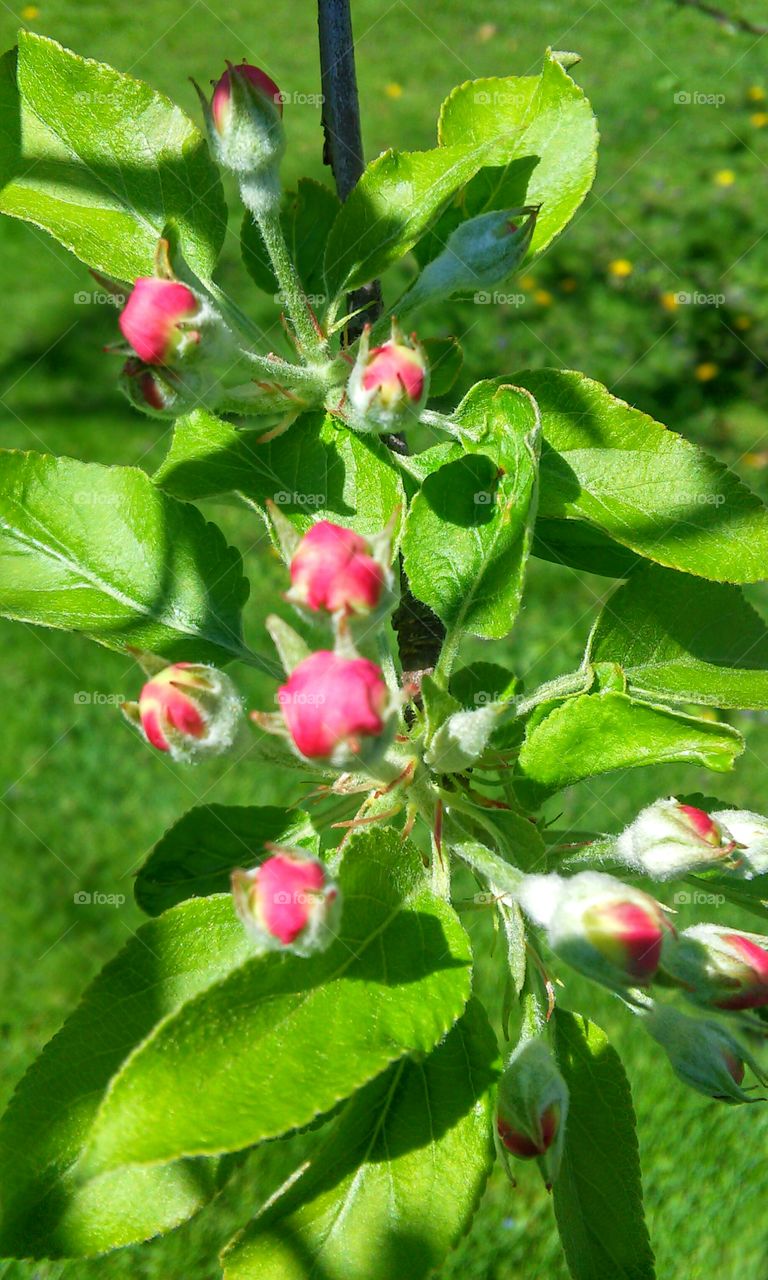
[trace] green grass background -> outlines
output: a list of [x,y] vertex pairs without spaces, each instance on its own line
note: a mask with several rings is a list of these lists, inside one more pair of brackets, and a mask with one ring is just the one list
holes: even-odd
[[[485,374],[545,363],[582,369],[675,428],[706,443],[763,493],[768,459],[764,297],[768,250],[765,209],[768,139],[766,41],[731,33],[710,19],[663,0],[508,5],[498,0],[442,0],[440,5],[354,0],[366,149],[430,146],[439,103],[455,83],[476,76],[532,72],[546,46],[578,50],[584,61],[575,71],[600,116],[602,145],[597,185],[563,239],[525,276],[521,306],[461,306],[434,318],[431,329],[460,334],[466,349],[465,385]],[[108,698],[137,691],[137,675],[124,660],[75,637],[2,622],[0,629],[2,708],[0,815],[3,902],[0,1103],[101,966],[141,922],[131,898],[132,874],[161,832],[197,800],[254,803],[298,797],[295,780],[268,774],[245,758],[183,772],[149,751],[122,724]],[[661,1278],[687,1280],[713,1275],[763,1280],[768,1274],[765,1156],[768,1115],[762,1108],[727,1109],[686,1092],[609,997],[569,982],[568,1002],[597,1016],[625,1056],[637,1107],[647,1209]],[[114,389],[117,361],[100,350],[116,333],[114,313],[106,306],[80,304],[76,294],[94,287],[85,269],[36,230],[4,220],[0,233],[0,412],[2,444],[154,468],[168,443],[166,429],[131,412]],[[42,1],[38,11],[0,4],[0,45],[10,46],[20,23],[141,77],[198,113],[189,75],[206,84],[229,59],[259,62],[293,95],[319,91],[313,3],[150,3]],[[440,1273],[444,1280],[565,1277],[550,1205],[534,1170],[523,1169],[517,1190],[494,1174],[472,1233]],[[216,1249],[245,1217],[254,1196],[241,1176],[214,1207],[167,1238],[90,1263],[0,1265],[2,1279],[112,1277],[202,1279],[217,1276]],[[567,671],[578,661],[592,618],[612,584],[537,562],[532,567],[527,605],[506,655],[530,681]],[[734,775],[710,783],[702,771],[679,768],[610,776],[565,798],[566,818],[612,830],[659,793],[706,787],[732,803],[764,810],[768,731],[763,717],[736,716],[747,735],[748,749]],[[256,645],[266,600],[278,604],[279,574],[254,516],[222,504],[209,510],[244,553],[254,587],[246,623]],[[323,176],[318,109],[299,105],[285,111],[290,141],[284,177]],[[221,277],[280,345],[274,314],[242,278],[238,265],[236,201]],[[120,908],[76,905],[78,890],[127,896]],[[670,294],[725,295],[720,306],[673,306]],[[267,705],[269,690],[247,671],[241,685],[253,704]],[[721,105],[676,103],[680,93],[724,96]],[[763,5],[745,3],[741,10],[759,19]],[[483,966],[493,986],[498,960]]]

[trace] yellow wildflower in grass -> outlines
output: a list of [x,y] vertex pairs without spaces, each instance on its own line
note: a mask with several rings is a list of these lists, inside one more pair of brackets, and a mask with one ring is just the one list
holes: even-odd
[[679,304],[677,293],[672,291],[664,291],[660,296],[660,303],[663,309],[670,312],[676,310]]
[[547,289],[536,289],[533,295],[535,302],[540,306],[546,307],[551,305],[553,301],[553,296]]
[[747,99],[751,102],[761,102],[765,100],[766,96],[765,90],[760,86],[750,86],[747,91]]
[[387,97],[394,100],[399,99],[403,94],[403,88],[398,82],[390,82],[385,85],[384,92]]
[[752,326],[752,320],[750,316],[744,314],[740,314],[735,318],[734,323],[736,329],[743,332],[749,330]]
[[750,116],[750,122],[753,127],[758,128],[764,128],[768,123],[768,112],[763,111],[754,113]]
[[533,290],[536,286],[536,278],[531,274],[527,274],[519,278],[519,285],[524,291],[529,292]]
[[736,179],[736,175],[734,171],[730,169],[724,169],[716,172],[713,176],[713,182],[720,187],[728,187],[734,184]]
[[23,8],[20,15],[22,20],[27,21],[32,21],[36,19],[40,16],[40,11],[38,7],[32,5],[28,5]]
[[719,372],[719,366],[713,362],[703,362],[696,366],[694,371],[696,379],[701,382],[707,382],[712,380],[718,376]]
[[478,27],[476,34],[478,40],[482,43],[486,43],[495,37],[498,31],[496,24],[489,22],[485,22]]
[[629,260],[624,258],[619,258],[610,262],[608,269],[610,274],[615,277],[622,279],[627,277],[632,274],[633,266]]

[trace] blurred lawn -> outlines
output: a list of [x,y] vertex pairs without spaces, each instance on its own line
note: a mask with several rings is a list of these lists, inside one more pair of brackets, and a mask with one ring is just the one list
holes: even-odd
[[[366,148],[431,146],[439,102],[455,83],[476,76],[534,71],[546,46],[578,50],[585,61],[574,73],[597,108],[603,139],[597,186],[565,237],[522,279],[520,305],[457,307],[433,320],[432,329],[461,335],[467,352],[466,385],[482,374],[544,363],[580,368],[687,435],[705,441],[752,485],[766,493],[768,426],[764,409],[768,235],[764,232],[768,114],[765,41],[730,34],[709,19],[660,0],[645,5],[545,1],[522,12],[496,0],[444,0],[438,7],[354,0]],[[5,923],[0,944],[5,979],[0,1103],[94,974],[141,921],[130,897],[131,875],[162,830],[195,801],[258,802],[298,796],[296,782],[229,760],[189,772],[169,766],[124,729],[107,697],[136,691],[136,674],[124,660],[74,637],[3,623],[0,835],[3,840]],[[718,1108],[683,1090],[610,998],[572,983],[566,1000],[598,1017],[627,1057],[639,1118],[646,1198],[661,1277],[678,1280],[718,1275],[766,1280],[768,1255],[763,1159],[768,1122],[763,1110]],[[4,445],[153,468],[168,442],[164,427],[132,414],[113,388],[116,363],[100,350],[117,332],[111,310],[75,301],[92,283],[85,269],[35,230],[3,220],[0,284],[7,319],[0,329],[0,406]],[[293,95],[319,92],[313,5],[229,4],[224,21],[205,3],[52,3],[0,13],[0,44],[10,46],[20,21],[82,52],[145,78],[197,114],[190,74],[203,83],[243,55],[261,64]],[[494,1175],[471,1237],[442,1271],[442,1280],[565,1277],[549,1203],[533,1172],[524,1170],[516,1192]],[[737,716],[749,747],[735,775],[720,781],[686,767],[610,777],[566,797],[566,819],[612,830],[658,793],[704,788],[735,804],[764,809],[768,727],[762,717]],[[3,1279],[137,1277],[203,1280],[216,1275],[215,1250],[248,1212],[248,1183],[237,1179],[220,1204],[164,1240],[87,1264],[0,1267]],[[573,668],[609,581],[534,563],[528,604],[507,655],[528,679],[542,678]],[[266,599],[278,602],[279,576],[255,516],[221,505],[210,511],[245,554],[254,587],[247,621],[255,644]],[[284,176],[322,175],[318,110],[297,105],[286,110],[290,141]],[[280,344],[275,316],[245,285],[238,268],[235,200],[222,278]],[[127,895],[119,909],[74,904],[77,890]],[[268,689],[246,671],[240,681],[249,700],[266,705]],[[499,983],[491,961],[481,966],[487,986]],[[755,1],[741,9],[758,20],[764,7]]]

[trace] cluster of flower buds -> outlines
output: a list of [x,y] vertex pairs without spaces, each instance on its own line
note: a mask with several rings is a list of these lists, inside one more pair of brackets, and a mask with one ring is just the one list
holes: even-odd
[[537,1159],[547,1188],[552,1187],[561,1163],[569,1096],[567,1086],[542,1038],[534,1037],[520,1041],[513,1053],[498,1083],[496,1129],[503,1151],[521,1159]]
[[762,1069],[737,1038],[717,1022],[688,1016],[667,1005],[654,1005],[642,1015],[646,1030],[663,1047],[676,1074],[686,1085],[709,1097],[732,1103],[754,1102],[760,1100],[741,1088],[748,1065],[761,1085],[768,1083]]
[[277,85],[263,70],[247,63],[236,66],[230,65],[215,85],[210,103],[198,88],[198,93],[203,107],[212,153],[220,165],[236,174],[245,205],[255,214],[277,209],[280,201],[279,167],[285,148],[285,135],[282,121],[283,97]]
[[[272,507],[273,522],[290,567],[291,587],[285,598],[314,615],[325,614],[335,625],[336,648],[322,649],[293,662],[283,653],[289,676],[278,692],[279,716],[253,712],[252,719],[265,730],[287,736],[298,754],[308,760],[321,760],[343,771],[374,765],[390,743],[398,707],[378,665],[355,651],[349,624],[366,618],[368,628],[376,625],[377,614],[393,606],[391,530],[369,539],[326,520],[317,523],[300,539],[285,519]],[[280,622],[279,629],[282,636],[291,630]]]
[[727,815],[709,815],[703,810],[671,798],[656,801],[643,810],[617,839],[616,854],[627,865],[641,873],[659,880],[672,879],[722,863],[732,855],[737,842],[732,833],[719,819]]
[[417,421],[428,397],[429,389],[429,364],[423,349],[413,335],[409,340],[403,336],[393,319],[390,339],[379,346],[370,348],[370,326],[366,327],[361,337],[356,361],[350,375],[347,390],[350,412],[350,425],[361,431],[387,434],[404,430]]
[[258,866],[249,870],[234,870],[231,879],[235,909],[249,934],[263,950],[284,950],[303,957],[324,950],[332,941],[337,931],[341,912],[341,898],[338,886],[329,879],[323,863],[298,849],[279,849]]
[[768,1005],[768,938],[762,936],[710,924],[701,924],[685,929],[664,952],[664,970],[695,1003],[723,1010],[739,1010],[752,1009]]
[[596,981],[616,990],[648,985],[656,976],[666,944],[675,935],[660,903],[644,892],[602,872],[584,871],[567,880],[557,875],[528,876],[522,882],[520,900],[524,910],[538,924],[544,927],[552,950],[574,968]]
[[168,665],[154,655],[143,653],[137,655],[149,678],[142,688],[138,701],[122,703],[121,709],[127,720],[140,730],[146,741],[161,751],[168,752],[174,760],[189,763],[220,754],[232,746],[242,717],[241,700],[228,676],[211,666],[181,662]]

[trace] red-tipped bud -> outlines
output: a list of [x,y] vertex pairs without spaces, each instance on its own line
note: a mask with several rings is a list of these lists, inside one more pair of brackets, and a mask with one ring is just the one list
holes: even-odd
[[323,949],[333,940],[340,916],[341,900],[338,887],[328,879],[325,867],[321,862],[296,850],[282,850],[270,857],[259,866],[251,870],[235,870],[232,874],[232,887],[237,913],[251,936],[265,949],[282,949],[304,956]]
[[730,830],[726,830],[716,818],[693,806],[681,804],[674,798],[657,800],[641,812],[619,837],[616,844],[616,852],[620,859],[640,872],[660,880],[675,878],[720,862],[732,853],[735,843]]
[[177,417],[197,401],[194,394],[188,386],[182,384],[171,370],[159,371],[144,364],[137,357],[130,357],[124,364],[119,382],[120,388],[133,406],[154,417],[167,418]]
[[733,853],[734,865],[728,873],[746,879],[768,874],[768,817],[749,811],[724,810],[713,813],[712,818],[732,836],[738,847]]
[[429,384],[429,366],[424,351],[415,339],[407,342],[393,322],[391,339],[370,350],[368,330],[363,334],[357,359],[348,383],[348,394],[355,424],[360,429],[381,432],[390,432],[403,428],[416,421],[427,399]]
[[380,738],[385,731],[389,694],[381,670],[375,663],[363,658],[344,658],[331,651],[317,651],[295,667],[287,682],[279,689],[278,700],[290,735],[299,753],[310,759],[326,759],[334,763],[361,756],[366,739]]
[[355,532],[327,521],[319,521],[301,540],[290,564],[291,588],[288,598],[315,611],[324,610],[332,613],[365,614],[376,608],[380,601],[385,587],[385,568],[373,556],[370,544]]
[[691,999],[697,1003],[725,1010],[742,1010],[768,1005],[768,937],[707,924],[687,928],[665,953],[664,966],[667,973],[682,985]]
[[176,281],[154,277],[138,279],[119,318],[119,324],[123,335],[142,361],[149,365],[169,365],[188,348],[200,342],[200,333],[193,323],[200,310],[200,304],[195,294],[187,286]]
[[215,667],[188,663],[175,663],[153,674],[143,687],[137,703],[123,703],[122,710],[127,719],[139,729],[150,744],[180,761],[191,762],[207,756],[220,754],[232,745],[242,713],[241,702],[229,678]]
[[211,102],[211,112],[214,125],[220,135],[224,136],[232,126],[233,118],[233,76],[241,76],[254,94],[277,110],[281,117],[283,113],[283,101],[281,93],[275,82],[261,69],[247,63],[243,63],[229,70],[225,71],[215,86]]
[[674,933],[660,904],[651,896],[608,875],[587,870],[567,880],[557,876],[526,877],[521,890],[521,903],[529,915],[547,928],[549,944],[565,961],[588,976],[614,989],[645,985],[652,981],[660,964],[665,943]]
[[505,1151],[520,1159],[538,1159],[546,1183],[550,1187],[557,1175],[561,1158],[568,1104],[567,1086],[548,1049],[540,1039],[523,1040],[516,1048],[499,1082],[496,1125],[499,1139]]
[[722,1101],[734,1103],[760,1101],[740,1087],[744,1078],[746,1065],[750,1067],[760,1083],[765,1084],[766,1078],[758,1063],[737,1039],[725,1028],[714,1022],[687,1016],[668,1006],[657,1005],[641,1016],[650,1035],[665,1049],[674,1072],[684,1083],[705,1095]]
[[285,146],[285,135],[282,120],[283,96],[276,85],[266,73],[244,62],[226,71],[215,86],[210,106],[200,93],[207,122],[210,146],[217,162],[237,175],[242,199],[255,216],[279,210],[280,200],[279,165]]

